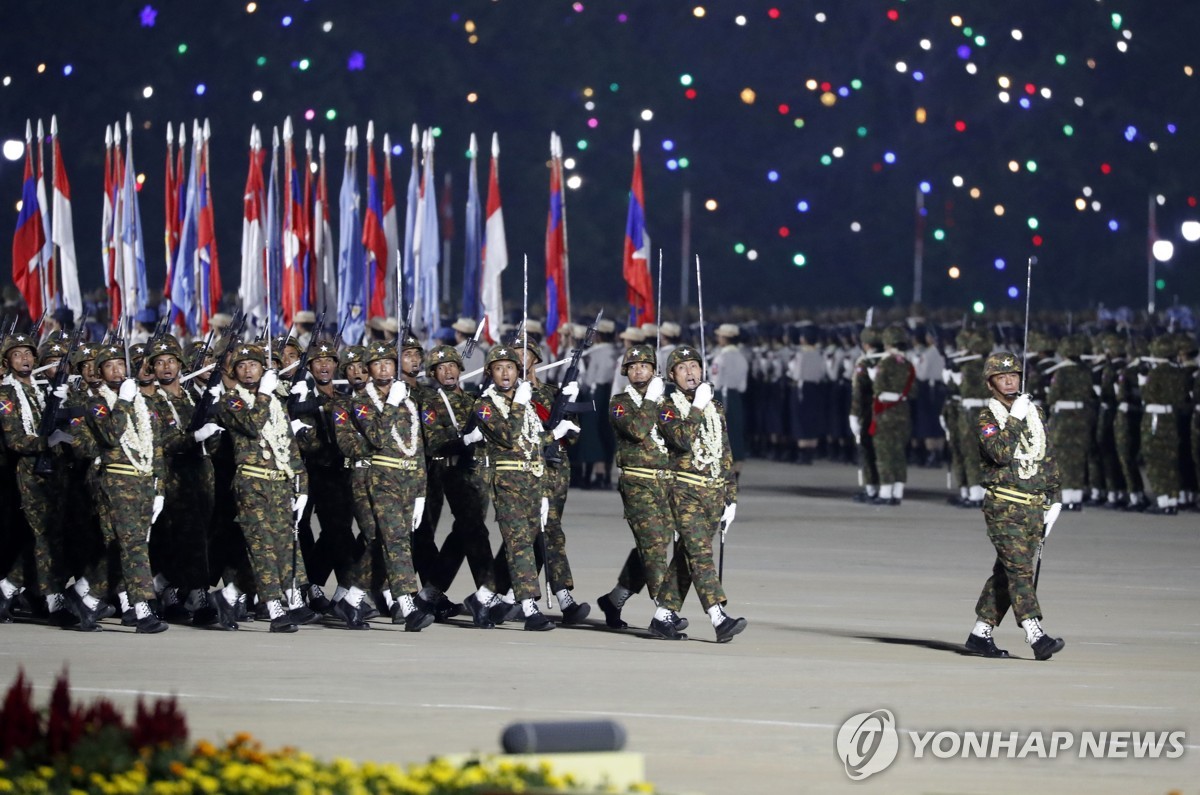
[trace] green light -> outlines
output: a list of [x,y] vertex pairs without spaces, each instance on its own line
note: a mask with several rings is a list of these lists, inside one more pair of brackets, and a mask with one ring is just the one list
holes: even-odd
[[1032,160],[1028,160],[1025,165],[1029,172],[1036,172],[1038,167],[1036,161]]
[[261,67],[267,63],[267,58],[264,56],[259,56],[256,60],[256,64]]
[[973,30],[970,26],[962,28],[963,35],[969,38],[973,36]]
[[934,230],[933,235],[934,239],[938,241],[943,241],[946,236],[945,230],[939,228]]
[[681,85],[686,86],[691,86],[693,83],[693,77],[689,74],[683,74],[680,78]]
[[305,58],[300,60],[298,64],[298,68],[302,71],[306,71],[309,67],[310,63],[309,59]]
[[822,165],[827,166],[831,165],[832,161],[832,157],[827,154],[821,157],[820,161]]
[[687,168],[689,164],[689,161],[687,157],[682,157],[677,160],[679,168]]
[[981,301],[976,301],[972,307],[973,311],[977,314],[982,314],[985,310],[985,304]]
[[861,80],[856,78],[851,81],[850,85],[852,89],[856,90],[860,90],[863,84]]
[[867,136],[868,132],[868,128],[864,126],[857,127],[857,133],[858,137],[862,138]]
[[442,129],[439,127],[433,127],[432,130],[432,135],[436,138],[442,136]]
[[1121,29],[1123,23],[1123,19],[1120,13],[1113,13],[1111,16],[1111,21],[1112,27],[1116,30]]
[[804,267],[807,263],[807,259],[803,253],[798,253],[793,256],[792,262],[795,266],[800,267]]
[[798,129],[804,127],[805,123],[804,119],[800,118],[796,118],[793,122],[794,126]]
[[178,53],[182,55],[186,53],[188,49],[188,45],[185,43],[180,43],[177,48]]
[[586,139],[581,139],[577,142],[576,147],[581,151],[588,149],[588,143]]
[[886,297],[893,297],[895,292],[893,286],[889,284],[890,285],[884,285],[882,289],[882,294]]
[[740,255],[745,253],[746,248],[744,244],[740,243],[736,243],[733,248],[734,248],[735,253]]
[[1069,136],[1067,137],[1073,136],[1074,130],[1072,125],[1068,124],[1063,126],[1063,131],[1064,135]]
[[977,46],[982,47],[986,46],[986,39],[982,34],[975,37],[975,42]]
[[337,110],[331,108],[326,111],[325,115],[326,119],[332,121],[336,119],[337,115]]
[[609,88],[610,92],[616,93],[619,89],[619,84],[614,82],[615,83],[610,83]]
[[1166,285],[1165,280],[1161,279],[1157,279],[1155,283],[1155,288],[1160,291],[1165,289]]
[[1029,229],[1034,230],[1038,229],[1039,223],[1037,217],[1029,217],[1027,222]]
[[1067,57],[1063,54],[1060,53],[1055,56],[1055,61],[1057,65],[1061,66],[1065,65],[1067,61]]

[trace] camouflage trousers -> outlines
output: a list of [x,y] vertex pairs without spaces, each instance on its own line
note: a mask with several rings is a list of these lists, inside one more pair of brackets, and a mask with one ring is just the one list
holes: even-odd
[[372,522],[370,534],[382,554],[382,582],[396,597],[417,592],[419,588],[413,564],[411,541],[415,502],[418,497],[425,497],[426,483],[424,470],[398,470],[374,465],[368,468],[367,486]]
[[[964,458],[962,439],[962,429],[960,425],[960,412],[956,403],[953,408],[946,408],[943,413],[946,428],[947,446],[949,450],[949,464],[950,484],[958,490],[969,486]],[[946,406],[950,406],[949,400]]]
[[[542,479],[527,471],[515,470],[498,470],[493,475],[493,498],[496,518],[503,540],[503,554],[512,583],[513,594],[517,600],[537,599],[539,593],[538,572],[534,549],[536,537],[540,531],[540,498],[544,491]],[[499,571],[497,577],[497,590],[503,588]]]
[[548,499],[548,518],[543,532],[545,548],[547,575],[551,588],[555,592],[563,589],[574,590],[573,576],[567,554],[565,533],[561,524],[569,487],[570,473],[570,465],[564,454],[562,465],[548,464],[543,479],[544,492]]
[[910,405],[906,402],[901,402],[875,416],[875,433],[872,438],[876,457],[879,481],[884,485],[907,482],[907,446],[911,438],[912,424]]
[[109,544],[119,562],[109,586],[117,591],[125,590],[131,605],[154,598],[153,577],[149,560],[149,540],[156,488],[155,478],[148,476],[132,476],[102,470],[99,476],[100,491],[111,523]]
[[1052,415],[1047,431],[1048,443],[1058,461],[1063,489],[1083,490],[1087,485],[1089,453],[1093,445],[1094,415],[1086,410],[1077,409],[1060,411]]
[[664,607],[678,612],[687,596],[688,584],[682,580],[682,569],[686,570],[705,611],[717,604],[725,604],[726,598],[713,560],[712,543],[723,508],[723,488],[692,485],[675,479],[670,490],[670,504],[675,527],[679,533],[685,565],[678,567],[676,583],[664,583],[661,601]]
[[982,484],[983,476],[982,460],[979,449],[978,434],[978,418],[983,408],[963,408],[959,416],[959,456],[962,462],[968,487]]
[[1033,585],[1035,559],[1043,532],[1045,507],[1041,505],[1028,506],[999,499],[989,491],[984,499],[983,510],[988,536],[997,552],[991,577],[985,583],[975,608],[978,619],[993,626],[998,626],[1011,607],[1017,622],[1030,618],[1041,618],[1042,614]]
[[1153,415],[1147,414],[1142,417],[1141,430],[1141,455],[1145,463],[1148,490],[1157,496],[1177,496],[1182,487],[1179,425],[1174,414]]
[[354,540],[351,550],[351,557],[346,583],[338,582],[347,588],[353,585],[365,590],[380,590],[384,576],[383,564],[381,560],[376,564],[378,550],[374,542],[374,521],[368,492],[370,469],[352,466],[348,471],[351,491],[351,506],[354,523],[358,526],[359,534]]
[[[39,476],[33,471],[37,460],[32,456],[21,456],[16,463],[16,483],[20,507],[28,527],[32,532],[32,554],[38,585],[43,594],[60,593],[65,586],[70,573],[68,568],[63,536],[64,477],[59,467],[50,476]],[[17,544],[28,550],[28,535]],[[10,532],[19,532],[20,527],[13,527]]]
[[[429,479],[437,482],[453,517],[451,530],[443,541],[431,571],[429,582],[444,593],[450,588],[464,560],[466,560],[476,587],[483,586],[495,592],[496,585],[493,561],[485,518],[490,501],[489,493],[491,469],[480,466],[469,466],[456,459],[432,461],[429,470]],[[431,514],[428,502],[426,508],[427,517]],[[442,509],[439,503],[437,513]]]
[[208,535],[213,513],[215,488],[212,464],[209,458],[190,453],[171,457],[167,462],[167,474],[160,486],[165,499],[165,507],[153,529],[150,546],[151,568],[185,592],[205,588],[209,580],[208,559]]
[[[298,540],[307,580],[324,588],[332,572],[340,585],[348,582],[357,550],[353,532],[354,515],[351,492],[350,471],[344,468],[308,465],[309,499],[298,527]],[[315,534],[312,525],[312,516],[316,514],[321,532]]]
[[668,567],[668,555],[675,531],[675,524],[670,504],[670,481],[664,478],[654,478],[631,475],[627,470],[623,470],[618,486],[624,506],[624,516],[635,538],[636,546],[630,553],[618,577],[618,585],[636,593],[645,587],[650,597],[660,604],[670,601],[679,601],[679,579],[684,578],[690,588],[686,562],[683,556],[677,556]]
[[237,509],[237,520],[244,534],[254,586],[260,600],[283,599],[285,590],[291,587],[291,569],[293,544],[292,505],[294,486],[290,480],[272,481],[249,476],[239,471],[234,481]]
[[1118,410],[1113,422],[1113,435],[1116,454],[1126,490],[1130,495],[1143,493],[1144,485],[1137,459],[1140,433],[1140,413],[1132,413]]

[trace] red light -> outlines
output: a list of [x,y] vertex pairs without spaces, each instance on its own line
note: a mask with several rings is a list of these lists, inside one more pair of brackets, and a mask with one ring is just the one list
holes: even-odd
[[832,90],[832,85],[828,82],[823,82],[820,86],[821,91],[828,92]]
[[685,92],[685,97],[690,100],[696,98],[697,94],[696,90],[692,88],[688,88]]
[[899,16],[898,10],[893,9],[887,10],[887,17],[889,20],[894,22],[898,20]]
[[789,106],[785,103],[781,103],[778,107],[778,112],[782,115],[787,115],[790,111]]
[[875,162],[872,166],[872,171],[879,174],[883,169],[883,165],[879,162]]
[[1036,247],[1040,247],[1043,243],[1043,237],[1040,235],[1034,235],[1031,240],[1032,244]]
[[956,131],[961,133],[966,131],[967,127],[966,121],[961,120],[957,120],[954,125]]
[[772,19],[778,19],[780,16],[780,12],[778,8],[773,8],[768,9],[768,17]]
[[1107,175],[1111,173],[1112,169],[1111,165],[1107,163],[1102,163],[1100,167],[1101,174]]
[[1036,92],[1036,86],[1030,82],[1025,85],[1025,90],[1027,94],[1032,95]]
[[1187,203],[1189,207],[1193,207],[1193,208],[1197,206],[1197,198],[1194,196],[1189,196],[1187,199]]
[[779,228],[778,233],[781,238],[786,238],[790,235],[790,231],[788,227],[784,226]]

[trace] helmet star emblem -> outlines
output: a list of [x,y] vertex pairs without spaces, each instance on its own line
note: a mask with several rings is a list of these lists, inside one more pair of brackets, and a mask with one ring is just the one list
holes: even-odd
[[241,349],[240,353],[243,354],[247,354],[249,353],[249,349],[245,347]]

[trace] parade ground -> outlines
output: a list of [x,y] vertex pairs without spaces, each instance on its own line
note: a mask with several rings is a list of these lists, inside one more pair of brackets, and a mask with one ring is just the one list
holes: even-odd
[[[377,618],[368,633],[317,624],[292,635],[268,635],[266,622],[250,623],[235,633],[175,627],[163,635],[141,636],[110,621],[94,636],[21,624],[0,627],[0,676],[7,687],[21,667],[35,684],[37,703],[45,704],[55,676],[67,666],[74,693],[85,699],[103,694],[129,706],[139,693],[178,696],[194,739],[222,740],[247,730],[270,747],[292,745],[320,757],[411,763],[442,753],[498,752],[502,728],[514,721],[614,720],[628,732],[627,750],[645,756],[646,778],[665,793],[1147,793],[1200,791],[1200,514],[1158,517],[1093,509],[1062,515],[1045,551],[1039,589],[1047,632],[1066,638],[1066,648],[1051,660],[1037,663],[1010,616],[995,637],[1015,658],[993,661],[964,655],[961,646],[974,622],[973,604],[994,560],[980,512],[947,506],[944,471],[914,469],[902,507],[877,507],[854,504],[855,472],[848,466],[825,463],[809,466],[751,461],[744,467],[737,517],[725,548],[724,577],[731,613],[749,619],[747,631],[721,646],[693,594],[682,612],[691,622],[686,643],[648,639],[651,602],[638,595],[624,608],[630,630],[607,631],[594,600],[610,589],[631,542],[616,491],[572,491],[564,519],[578,597],[593,603],[593,615],[584,626],[527,634],[519,623],[481,632],[460,618],[413,635]],[[894,718],[898,747],[891,765],[855,782],[838,752],[837,731],[853,716],[883,710]],[[984,736],[993,757],[959,750],[968,733]],[[472,590],[464,567],[451,596],[459,601]],[[884,745],[857,773],[886,762]],[[1134,745],[1146,736],[1159,739],[1159,752]],[[1041,751],[1027,739],[1039,733],[1047,740]],[[996,741],[1016,732],[1016,745]]]

